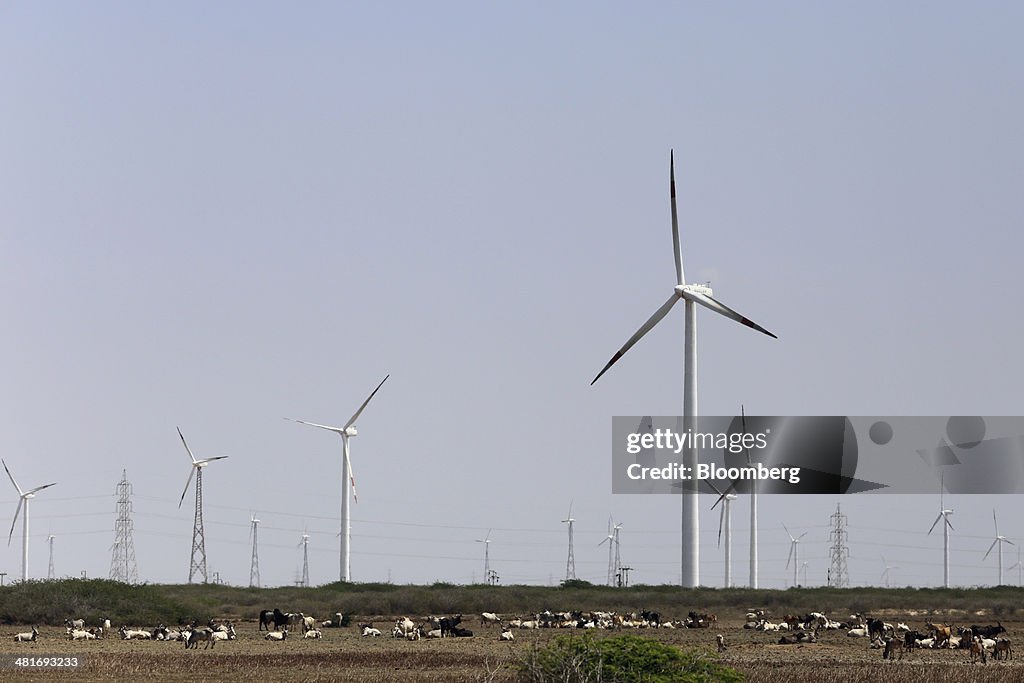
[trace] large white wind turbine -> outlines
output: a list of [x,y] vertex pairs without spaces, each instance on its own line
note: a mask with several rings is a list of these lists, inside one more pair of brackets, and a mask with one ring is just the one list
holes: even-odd
[[997,586],[1003,585],[1003,567],[1002,544],[1016,545],[1004,536],[1000,535],[998,531],[998,525],[994,508],[993,510],[993,518],[995,529],[995,539],[982,560],[986,559],[993,549],[997,548],[998,570],[998,579]]
[[313,423],[291,418],[286,419],[303,424],[334,432],[340,435],[343,440],[342,480],[340,550],[340,581],[348,583],[351,579],[350,545],[351,529],[351,523],[349,507],[349,498],[350,490],[357,503],[358,499],[351,465],[349,439],[358,434],[355,423],[367,405],[388,378],[388,374],[346,423],[341,427]]
[[36,487],[24,492],[17,483],[7,466],[5,461],[1,461],[12,483],[20,495],[19,501],[11,526],[8,545],[10,545],[18,516],[24,505],[22,556],[22,581],[28,581],[28,555],[29,533],[29,503],[38,491],[56,485],[52,483]]
[[799,550],[799,543],[808,532],[805,532],[798,537],[794,537],[783,523],[784,528],[791,539],[791,544],[789,556],[786,567],[788,569],[791,562],[793,566],[793,587],[798,586]]
[[[687,432],[695,430],[697,413],[696,362],[697,353],[696,303],[717,313],[777,339],[777,336],[713,298],[711,288],[703,284],[686,284],[679,236],[674,175],[674,155],[670,153],[670,189],[673,247],[676,275],[676,284],[670,297],[613,356],[593,380],[592,385],[635,344],[661,320],[680,299],[684,301],[685,313],[683,427]],[[682,504],[681,580],[684,587],[696,587],[700,584],[699,571],[699,513],[696,481],[694,477],[683,490]],[[690,472],[697,472],[697,451],[688,442],[683,451],[683,465]]]
[[943,586],[949,589],[949,556],[950,552],[949,539],[949,531],[953,529],[948,517],[953,513],[953,509],[946,509],[943,504],[944,480],[944,476],[940,485],[940,511],[934,522],[929,530],[928,535],[932,532],[940,520],[944,521],[943,530],[944,551],[943,572]]

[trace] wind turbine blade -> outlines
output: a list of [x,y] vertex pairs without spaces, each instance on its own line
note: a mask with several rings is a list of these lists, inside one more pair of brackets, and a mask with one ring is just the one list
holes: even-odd
[[[935,520],[929,530],[928,534],[930,534],[938,523],[944,516],[944,515],[940,513]],[[947,522],[948,524],[948,519]]]
[[591,386],[638,341],[658,323],[668,312],[679,299],[678,295],[673,293],[666,303],[662,305],[614,355],[592,381]]
[[955,530],[953,526],[949,520],[948,518],[949,517],[944,515],[946,524],[951,530]]
[[19,501],[14,518],[13,517],[11,528],[9,534],[9,538],[8,545],[10,545],[13,535],[13,531],[15,527],[21,509],[25,499],[22,496]]
[[998,538],[999,535],[998,530],[998,526],[995,509],[993,509],[993,518],[995,530],[995,534]]
[[735,490],[737,483],[735,480],[730,485],[724,492],[720,492],[711,484],[709,480],[704,480],[703,484],[704,483],[710,486],[718,493],[719,493],[719,497],[715,503],[711,508],[712,510],[733,491]]
[[216,456],[196,461],[196,464],[200,464],[207,463],[217,460],[228,458],[230,456],[224,455],[222,456]]
[[988,556],[998,543],[1000,539],[995,539],[984,556],[982,560],[987,559]]
[[6,462],[1,460],[0,458],[0,462],[2,462],[5,470],[7,473],[12,483],[15,487],[19,494],[20,495],[24,495],[23,491],[22,491],[7,467]]
[[673,244],[673,252],[678,285],[685,285],[685,280],[678,223],[674,169],[674,150],[670,150],[670,187],[671,213]]
[[[741,404],[741,427],[744,434],[746,434],[745,413],[745,408],[743,404]],[[748,447],[745,446],[745,452],[748,465],[752,464],[751,463],[750,451]],[[744,438],[744,444],[746,444],[746,440]]]
[[343,450],[349,473],[349,479],[353,494],[354,502],[358,504],[358,497],[354,475],[354,471],[351,463],[349,446],[348,445],[348,437],[343,434]]
[[718,548],[721,544],[722,531],[724,523],[725,506],[723,505],[720,512],[720,519],[718,531]]
[[343,428],[309,422],[295,419],[291,418],[284,418],[284,419],[295,422],[314,427],[319,428],[341,434],[343,432]]
[[1007,543],[1011,545],[1017,545],[1012,541],[1008,539],[1004,538],[1003,538],[1002,540]]
[[807,535],[808,532],[805,531],[804,533],[799,536],[796,540],[798,541],[802,539],[803,537]]
[[179,510],[183,502],[185,496],[192,481],[194,475],[197,468],[193,466],[191,469],[189,477],[184,488],[183,493],[179,502]]
[[56,484],[56,482],[48,484],[46,484],[32,489],[25,493],[24,495],[34,494],[35,493],[46,488],[48,488]]
[[788,569],[793,558],[794,551],[796,546],[795,547],[795,543],[791,543],[791,546],[788,560],[787,561],[786,568]]
[[487,542],[489,541],[489,537],[491,532],[492,532],[492,529],[488,529],[488,531],[485,537],[484,541]]
[[792,542],[796,540],[793,536],[791,532],[789,532],[788,528],[783,522],[782,526],[783,524],[784,529],[789,536]]
[[345,425],[344,428],[346,429],[354,424],[372,398],[383,385],[390,375],[388,374],[374,390],[353,415]]
[[739,313],[711,297],[701,293],[693,291],[684,291],[684,297],[696,302],[724,316],[776,339],[779,338],[777,336]]
[[[602,541],[597,544],[599,546],[598,547],[608,541],[613,537],[609,536],[605,538]],[[12,527],[12,532],[13,530],[13,525]]]
[[187,451],[193,463],[197,460],[188,446],[180,430],[180,427],[176,427],[183,444]]

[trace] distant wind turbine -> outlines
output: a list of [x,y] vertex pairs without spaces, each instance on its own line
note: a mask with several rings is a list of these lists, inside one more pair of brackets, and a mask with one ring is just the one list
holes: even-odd
[[191,470],[179,503],[180,508],[194,476],[196,481],[195,490],[195,511],[192,547],[188,582],[192,583],[194,575],[198,573],[202,575],[203,583],[208,582],[204,527],[203,521],[202,482],[203,470],[210,462],[227,458],[227,455],[218,456],[202,459],[196,459],[184,438],[179,427],[177,429],[181,440],[191,460]]
[[476,541],[484,544],[485,553],[484,574],[484,582],[488,583],[490,579],[489,549],[489,543],[492,541],[488,538],[492,530],[489,529],[484,539],[476,539]]
[[732,588],[731,561],[731,551],[732,547],[731,530],[731,503],[738,497],[728,491],[735,487],[735,483],[724,493],[718,490],[710,480],[704,481],[720,496],[711,509],[713,510],[719,503],[723,503],[720,513],[718,536],[718,544],[721,548],[723,527],[725,532],[725,561],[724,588]]
[[292,421],[337,433],[343,438],[341,516],[340,549],[340,581],[348,583],[351,579],[350,543],[351,537],[351,523],[349,505],[349,491],[358,503],[354,476],[351,465],[349,439],[358,434],[355,424],[369,402],[391,375],[387,375],[346,423],[341,427],[319,424],[291,418],[284,418]]
[[885,587],[888,588],[890,587],[891,570],[899,569],[899,566],[889,566],[885,559],[883,555],[881,558],[883,563],[884,569],[881,575],[882,580],[885,582]]
[[[685,432],[695,431],[698,412],[696,378],[697,340],[696,319],[696,304],[701,305],[717,313],[774,338],[774,334],[713,298],[711,288],[704,284],[686,284],[678,225],[674,171],[674,154],[670,152],[670,192],[673,247],[676,276],[676,284],[670,297],[613,356],[592,381],[591,386],[634,345],[668,314],[669,310],[681,299],[685,302],[684,379],[683,415]],[[696,587],[700,585],[699,558],[699,504],[696,480],[690,480],[688,488],[684,488],[682,498],[681,579],[683,587]],[[683,452],[683,466],[697,473],[698,452],[688,440]]]
[[1022,578],[1024,578],[1024,565],[1021,560],[1021,550],[1018,545],[1017,561],[1015,564],[1008,568],[1011,571],[1017,568],[1018,574],[1018,587],[1022,586]]
[[802,539],[809,532],[805,532],[798,537],[794,537],[787,527],[783,524],[784,528],[789,536],[791,541],[789,557],[786,567],[788,569],[791,562],[793,566],[793,587],[798,586],[799,550],[799,544]]
[[29,503],[36,493],[55,484],[51,483],[36,487],[24,492],[17,483],[5,462],[1,460],[9,478],[19,494],[19,501],[11,526],[8,545],[10,545],[17,520],[23,506],[24,506],[22,556],[22,581],[28,581],[29,515]]
[[949,531],[953,529],[948,517],[955,512],[951,509],[946,509],[943,504],[944,482],[944,471],[940,485],[940,512],[929,530],[928,534],[930,535],[940,520],[944,521],[943,530],[944,551],[943,570],[943,584],[945,588],[949,588],[949,558],[950,554],[949,537]]
[[1002,545],[1005,544],[1016,545],[1004,536],[1000,535],[998,531],[998,525],[994,508],[993,511],[993,518],[995,529],[995,538],[982,560],[986,559],[993,549],[997,549],[998,569],[998,579],[997,586],[1003,585],[1003,568]]

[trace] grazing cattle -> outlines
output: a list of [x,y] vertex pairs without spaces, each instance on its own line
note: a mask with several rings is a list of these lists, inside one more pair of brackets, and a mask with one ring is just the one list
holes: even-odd
[[724,652],[726,648],[724,634],[717,634],[716,637],[717,651],[720,653]]
[[278,630],[289,624],[289,615],[281,612],[277,607],[272,610],[264,610],[260,612],[260,619],[258,631],[262,631],[265,625],[267,631],[270,631],[270,624],[273,622],[274,630]]
[[15,642],[33,642],[37,641],[38,631],[37,627],[33,626],[31,632],[25,633],[20,633],[15,635],[14,638]]
[[980,637],[975,637],[975,639],[971,641],[970,650],[970,654],[971,662],[973,663],[980,657],[982,664],[986,663],[987,659],[987,654]]
[[997,640],[993,649],[993,658],[998,661],[1000,660],[1007,661],[1012,659],[1012,652],[1011,643],[1008,638],[1001,638]]
[[500,633],[498,640],[501,641],[514,641],[514,635],[511,629],[505,629]]
[[898,649],[899,653],[898,659],[902,660],[904,652],[904,642],[895,637],[890,637],[885,640],[885,645],[883,653],[883,659],[892,659],[894,654]]
[[266,640],[277,641],[283,641],[287,639],[288,633],[288,628],[286,627],[281,630],[277,631],[271,631],[266,633],[264,637]]

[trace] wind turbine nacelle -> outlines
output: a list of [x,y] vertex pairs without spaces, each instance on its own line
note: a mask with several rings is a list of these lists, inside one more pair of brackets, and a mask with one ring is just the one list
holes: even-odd
[[704,295],[705,296],[713,296],[713,290],[709,286],[702,284],[689,284],[685,285],[677,285],[674,289],[679,295],[685,298],[685,294],[688,292],[692,292]]
[[345,436],[352,437],[357,436],[358,432],[355,426],[349,426],[344,430]]

